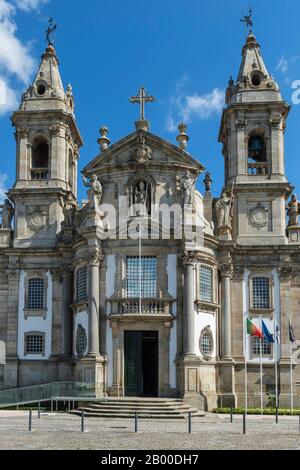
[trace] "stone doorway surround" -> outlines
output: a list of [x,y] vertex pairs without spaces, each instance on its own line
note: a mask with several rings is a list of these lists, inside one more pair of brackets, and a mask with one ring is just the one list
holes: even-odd
[[112,329],[113,345],[113,385],[108,391],[108,395],[114,397],[125,397],[124,368],[125,368],[124,353],[124,331],[158,331],[158,397],[172,397],[177,391],[170,388],[170,333],[175,317],[154,315],[148,316],[131,315],[129,316],[114,315],[114,318],[110,318],[110,324]]

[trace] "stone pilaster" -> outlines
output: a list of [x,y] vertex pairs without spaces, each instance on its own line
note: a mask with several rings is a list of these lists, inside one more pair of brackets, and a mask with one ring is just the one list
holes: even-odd
[[73,298],[73,275],[68,268],[63,271],[63,275],[62,300],[62,350],[65,356],[72,356],[73,330],[73,313],[71,307],[72,302]]
[[120,397],[124,395],[124,389],[122,385],[123,377],[122,367],[121,362],[121,355],[122,347],[120,335],[119,322],[112,322],[111,325],[112,329],[113,349],[113,382],[112,386],[110,390],[110,396],[116,397]]
[[231,281],[233,274],[233,265],[229,263],[221,265],[220,271],[222,278],[222,295],[223,299],[222,312],[222,359],[232,359],[231,330]]
[[4,367],[4,380],[5,388],[16,388],[18,385],[18,353],[17,349],[18,329],[18,307],[19,293],[20,271],[15,263],[7,269],[8,285],[8,298],[7,319],[6,342],[6,363]]
[[231,282],[234,272],[234,268],[229,258],[225,263],[221,264],[220,270],[222,281],[222,295],[221,326],[221,358],[218,369],[219,381],[219,402],[220,406],[235,406],[236,402],[235,389],[235,372],[232,357],[231,312]]
[[195,305],[195,289],[194,285],[195,281],[194,275],[195,265],[195,260],[187,256],[184,259],[184,314],[185,318],[184,325],[184,356],[192,357],[195,356],[195,350],[194,327]]
[[100,354],[99,331],[99,275],[100,263],[103,258],[102,252],[99,250],[90,250],[88,254],[89,259],[88,270],[89,301],[88,309],[89,321],[89,345],[88,356],[97,356]]

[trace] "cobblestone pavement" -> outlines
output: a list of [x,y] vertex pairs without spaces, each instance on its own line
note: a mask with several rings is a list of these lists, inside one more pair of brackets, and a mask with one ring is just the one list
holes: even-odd
[[33,412],[32,432],[28,432],[28,412],[6,411],[0,411],[0,450],[12,450],[21,449],[27,450],[40,449],[61,450],[65,449],[98,450],[168,450],[237,449],[281,449],[300,450],[299,417],[279,417],[279,424],[275,424],[275,418],[255,416],[248,417],[247,426],[247,435],[242,435],[242,418],[235,416],[232,424],[228,416],[209,414],[202,418],[193,418],[193,432],[189,436],[187,422],[183,420],[162,421],[144,420],[139,421],[139,434],[134,434],[134,420],[115,420],[92,418],[85,418],[85,433],[81,432],[81,421],[79,417],[66,414],[42,414],[41,419],[37,419],[37,412]]

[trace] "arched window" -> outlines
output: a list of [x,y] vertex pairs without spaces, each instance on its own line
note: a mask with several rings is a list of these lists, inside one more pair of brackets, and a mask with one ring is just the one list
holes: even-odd
[[49,155],[49,147],[47,143],[43,141],[37,141],[33,146],[32,152],[32,156],[31,171],[32,179],[48,179]]
[[268,165],[266,149],[265,141],[263,137],[259,135],[253,135],[249,138],[248,145],[248,171],[249,175],[268,175]]
[[214,348],[214,344],[213,335],[210,326],[207,326],[206,328],[202,330],[200,338],[200,342],[199,347],[200,347],[200,351],[205,360],[210,360],[212,357],[213,352]]
[[262,137],[255,135],[257,136],[253,136],[249,139],[248,148],[248,153],[249,159],[250,159],[256,162],[266,162],[266,158],[265,145],[264,139]]

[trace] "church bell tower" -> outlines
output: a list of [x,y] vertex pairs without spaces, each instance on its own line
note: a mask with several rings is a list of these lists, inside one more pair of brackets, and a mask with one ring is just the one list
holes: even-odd
[[60,232],[63,215],[62,208],[67,197],[72,197],[75,202],[77,195],[77,164],[79,156],[79,150],[83,143],[74,117],[74,100],[71,84],[65,92],[60,75],[58,59],[53,44],[49,41],[34,82],[24,94],[22,98],[20,108],[12,115],[12,123],[16,130],[17,154],[17,176],[15,186],[8,195],[15,205],[15,233],[14,246],[27,246],[48,247],[56,244],[56,235]]
[[234,194],[232,238],[242,245],[267,244],[265,245],[287,244],[285,211],[286,199],[290,194],[292,189],[286,178],[284,158],[284,137],[286,122],[290,109],[287,103],[282,98],[278,85],[268,71],[261,54],[259,44],[251,31],[242,50],[242,61],[237,80],[230,79],[226,95],[226,107],[223,113],[219,138],[223,146],[223,152],[225,167],[225,184],[226,190]]

